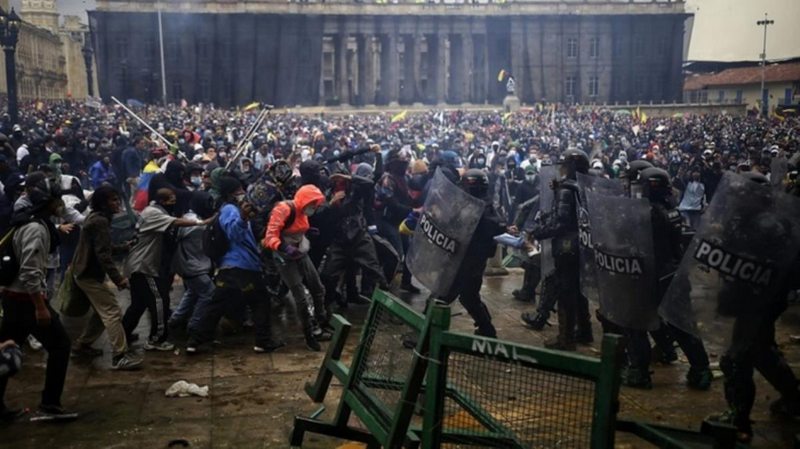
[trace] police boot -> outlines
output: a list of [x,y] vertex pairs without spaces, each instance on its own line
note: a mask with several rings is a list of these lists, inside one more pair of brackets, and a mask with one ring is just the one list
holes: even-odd
[[647,390],[652,389],[652,382],[649,370],[647,369],[637,368],[629,366],[622,372],[622,384],[628,387]]
[[305,343],[308,349],[312,351],[317,352],[321,351],[321,346],[317,339],[315,338],[314,333],[314,329],[311,327],[306,327],[303,332]]
[[532,313],[526,312],[521,314],[521,319],[524,325],[529,328],[536,331],[541,331],[546,325],[548,326],[552,325],[548,322],[549,314],[550,313],[538,311],[540,312]]
[[585,322],[587,323],[578,324],[577,329],[575,335],[575,339],[578,344],[585,345],[591,345],[594,341],[591,324],[590,322]]
[[567,311],[563,308],[559,306],[558,317],[559,331],[558,336],[554,339],[549,340],[545,342],[545,348],[566,351],[575,351],[576,347],[574,335],[574,321],[568,315]]

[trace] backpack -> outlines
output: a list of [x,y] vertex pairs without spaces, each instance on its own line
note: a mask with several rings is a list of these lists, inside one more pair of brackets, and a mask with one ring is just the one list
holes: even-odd
[[0,286],[6,287],[10,285],[18,275],[20,266],[16,255],[13,249],[13,236],[16,230],[16,226],[7,232],[0,241]]
[[230,243],[220,223],[220,213],[218,212],[210,223],[206,227],[203,232],[203,251],[211,260],[213,264],[217,265],[218,263],[230,249]]

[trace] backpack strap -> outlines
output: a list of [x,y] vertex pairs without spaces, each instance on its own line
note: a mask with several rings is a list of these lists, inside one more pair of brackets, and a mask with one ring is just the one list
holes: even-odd
[[292,226],[295,221],[296,217],[296,207],[294,201],[290,200],[287,200],[286,203],[290,209],[290,213],[286,220],[284,224],[284,229],[286,229]]

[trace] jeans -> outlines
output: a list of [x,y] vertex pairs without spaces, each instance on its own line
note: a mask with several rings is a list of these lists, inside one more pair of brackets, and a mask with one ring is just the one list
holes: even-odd
[[314,325],[311,316],[309,299],[305,291],[307,286],[312,298],[315,317],[320,325],[327,322],[329,318],[324,302],[325,296],[325,290],[317,271],[308,255],[304,256],[297,260],[287,260],[278,263],[277,268],[283,281],[288,287],[296,303],[296,307],[304,330],[310,330]]
[[172,314],[170,318],[170,322],[188,322],[188,330],[197,329],[200,321],[200,317],[207,313],[206,310],[211,302],[215,289],[214,284],[209,274],[204,274],[184,279],[185,287],[185,292],[177,308]]
[[[0,341],[11,339],[21,345],[31,333],[41,343],[48,354],[45,378],[45,385],[42,394],[41,405],[60,406],[69,360],[71,344],[70,340],[55,310],[48,304],[46,304],[51,316],[51,322],[46,328],[37,324],[35,314],[35,307],[32,301],[13,299],[9,299],[4,297],[2,301],[4,315],[0,329]],[[4,408],[3,400],[7,385],[8,377],[0,377],[0,409]]]
[[212,341],[218,323],[233,301],[244,300],[251,308],[255,325],[255,346],[268,346],[272,340],[270,298],[260,271],[250,271],[237,268],[220,269],[214,283],[215,288],[210,301],[203,307],[194,309],[197,317],[196,326],[189,326],[189,346],[196,346]]

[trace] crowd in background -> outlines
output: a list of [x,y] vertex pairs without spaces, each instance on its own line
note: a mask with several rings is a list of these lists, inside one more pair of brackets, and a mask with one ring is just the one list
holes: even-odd
[[[520,205],[539,193],[541,167],[556,164],[567,149],[586,152],[595,175],[620,178],[635,160],[645,160],[670,172],[677,205],[690,227],[696,225],[725,171],[756,171],[789,189],[797,189],[800,121],[796,118],[679,115],[647,119],[632,111],[545,104],[515,112],[435,111],[397,115],[369,113],[347,115],[271,113],[248,142],[241,142],[260,112],[207,107],[148,106],[135,112],[157,132],[146,129],[122,108],[63,102],[24,108],[18,124],[0,119],[0,235],[25,228],[12,238],[22,280],[6,287],[1,344],[33,335],[32,345],[42,344],[49,353],[46,387],[39,413],[44,417],[66,414],[59,404],[69,356],[95,357],[103,352],[93,345],[104,330],[109,333],[113,369],[138,369],[143,356],[130,348],[140,339],[145,350],[173,351],[176,335],[186,334],[185,349],[189,355],[207,350],[222,317],[254,327],[254,352],[269,353],[285,344],[271,332],[274,315],[289,306],[285,298],[292,294],[306,347],[317,352],[331,336],[330,308],[363,302],[375,287],[399,288],[412,294],[422,293],[401,258],[409,246],[409,220],[423,206],[427,187],[437,167],[457,177],[468,169],[484,170],[488,179],[488,199],[504,222],[514,223]],[[51,304],[58,286],[71,278],[87,298],[92,312],[81,335],[71,343]],[[170,289],[180,278],[185,292],[176,310],[171,310]],[[131,292],[131,304],[124,310],[108,281]],[[137,336],[140,318],[149,313],[150,334]],[[17,413],[0,403],[4,418]],[[28,252],[40,254],[42,260],[27,258]],[[36,324],[48,323],[47,332]]]

